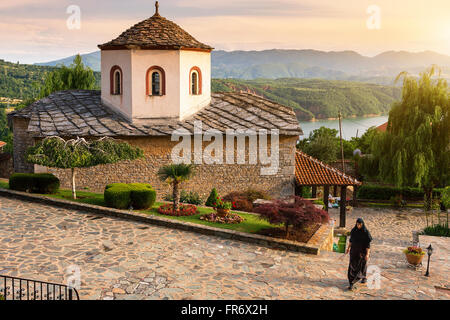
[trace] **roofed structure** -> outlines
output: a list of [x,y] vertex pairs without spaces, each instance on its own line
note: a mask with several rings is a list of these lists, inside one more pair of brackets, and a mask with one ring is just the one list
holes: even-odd
[[175,23],[159,15],[159,6],[156,2],[156,12],[152,17],[138,23],[122,33],[119,37],[104,44],[97,46],[103,50],[132,49],[167,49],[171,50],[184,49],[195,49],[209,51],[213,50],[213,48],[198,41],[192,36]]
[[193,133],[194,121],[202,121],[203,130],[216,129],[224,133],[228,129],[251,129],[255,130],[266,129],[278,129],[281,135],[297,136],[303,134],[293,109],[247,93],[218,93],[212,94],[212,101],[208,106],[184,121],[166,121],[158,123],[134,124],[102,103],[100,91],[82,90],[70,90],[57,92],[32,104],[26,108],[8,115],[9,120],[15,117],[29,119],[28,131],[33,137],[60,136],[98,137],[105,136],[163,136],[170,135],[177,129],[184,128]]
[[295,172],[297,185],[312,186],[333,185],[342,186],[361,185],[361,182],[352,177],[347,175],[333,167],[326,164],[321,161],[310,156],[300,151],[296,152],[296,168]]

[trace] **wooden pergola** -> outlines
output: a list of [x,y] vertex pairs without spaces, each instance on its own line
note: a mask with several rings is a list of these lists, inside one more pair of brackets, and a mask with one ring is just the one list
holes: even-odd
[[353,199],[356,204],[356,188],[361,185],[361,182],[337,169],[322,162],[300,151],[296,151],[296,167],[295,171],[296,175],[296,195],[301,195],[303,187],[312,187],[312,197],[315,198],[317,193],[317,187],[324,187],[323,198],[325,208],[328,212],[328,199],[330,191],[330,186],[334,186],[334,194],[336,195],[337,186],[341,188],[340,199],[341,197],[340,208],[340,220],[339,227],[345,227],[346,224],[347,186],[354,186]]

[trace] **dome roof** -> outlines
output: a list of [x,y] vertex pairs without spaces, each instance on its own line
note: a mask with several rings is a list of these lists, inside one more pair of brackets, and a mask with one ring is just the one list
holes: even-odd
[[159,15],[159,6],[157,1],[156,4],[156,13],[150,18],[138,23],[127,30],[114,40],[98,46],[101,50],[128,49],[164,49],[168,50],[193,49],[198,49],[208,51],[214,50],[213,48],[198,41],[175,23]]

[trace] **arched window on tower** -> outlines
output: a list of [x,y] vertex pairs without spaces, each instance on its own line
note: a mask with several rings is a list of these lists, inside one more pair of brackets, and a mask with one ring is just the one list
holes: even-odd
[[110,79],[110,93],[113,95],[122,95],[123,91],[123,76],[121,68],[119,66],[115,66],[111,68]]
[[166,88],[165,83],[165,74],[164,70],[160,67],[156,66],[152,66],[154,67],[149,68],[147,72],[147,86],[146,91],[147,95],[152,96],[162,96],[166,94],[165,89]]
[[201,95],[202,93],[202,77],[201,70],[197,67],[193,67],[190,72],[190,94],[193,95]]

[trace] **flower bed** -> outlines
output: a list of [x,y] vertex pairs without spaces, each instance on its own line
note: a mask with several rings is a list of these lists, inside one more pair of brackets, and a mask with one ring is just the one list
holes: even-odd
[[238,224],[244,221],[244,218],[243,218],[237,214],[231,213],[223,217],[218,215],[216,214],[218,213],[209,213],[211,214],[207,214],[200,217],[200,220],[204,220],[205,221],[218,223],[225,224]]
[[183,204],[179,205],[179,209],[176,211],[173,210],[173,204],[167,204],[160,206],[158,209],[158,213],[165,215],[174,216],[192,216],[197,214],[198,212],[197,208],[195,205],[191,205]]

